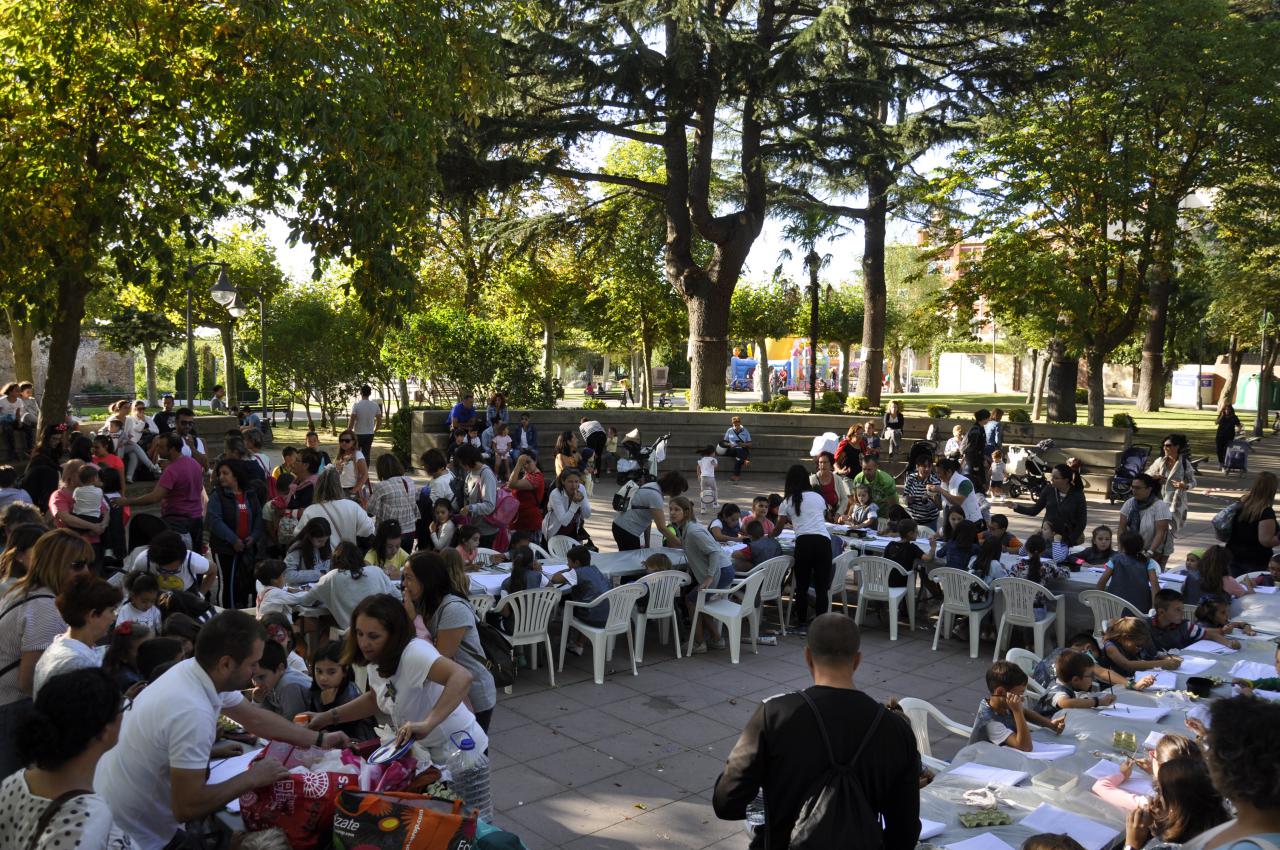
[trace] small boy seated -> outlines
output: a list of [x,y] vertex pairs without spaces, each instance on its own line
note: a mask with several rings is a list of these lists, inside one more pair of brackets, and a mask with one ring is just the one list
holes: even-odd
[[1244,582],[1251,590],[1257,587],[1280,587],[1280,552],[1271,557],[1268,563],[1266,573]]
[[1156,649],[1164,651],[1182,649],[1202,639],[1207,639],[1238,650],[1241,645],[1237,640],[1228,637],[1218,629],[1202,627],[1185,619],[1183,596],[1178,591],[1166,588],[1159,591],[1155,596],[1155,616],[1149,620],[1151,634]]
[[1061,734],[1065,725],[1065,715],[1052,720],[1023,705],[1028,679],[1026,673],[1013,662],[999,661],[991,666],[986,675],[986,682],[990,696],[980,703],[968,743],[989,742],[1014,748],[1029,753],[1033,746],[1028,721]]
[[305,590],[291,591],[286,587],[284,577],[287,567],[283,561],[278,559],[264,559],[255,566],[255,579],[264,587],[257,600],[257,615],[259,619],[271,613],[280,613],[292,624],[292,607],[306,594]]
[[[566,568],[550,577],[550,583],[555,586],[571,584],[569,599],[575,602],[591,602],[610,589],[610,582],[590,561],[590,550],[581,545],[570,548],[566,554]],[[598,627],[606,624],[609,612],[608,602],[588,609],[576,608],[573,616],[587,625]],[[576,655],[583,654],[583,639],[580,633],[574,633],[574,642],[567,648]]]
[[905,587],[913,578],[916,562],[921,561],[933,562],[937,547],[936,535],[931,537],[929,550],[923,553],[915,543],[918,531],[917,523],[913,519],[907,518],[898,521],[894,527],[900,539],[887,544],[884,551],[884,557],[899,564],[908,572],[906,576],[894,572],[890,573],[888,581],[890,587]]
[[298,714],[310,710],[311,687],[312,683],[310,676],[291,667],[287,663],[288,653],[284,646],[274,640],[269,640],[264,643],[262,655],[258,665],[258,671],[253,677],[254,688],[252,696],[253,701],[261,703],[264,708],[291,720]]
[[521,549],[526,549],[530,548],[532,539],[529,531],[513,531],[510,535],[508,550],[506,554],[506,559],[509,563],[514,560],[514,555]]
[[1088,658],[1091,665],[1091,675],[1095,681],[1108,686],[1122,686],[1136,690],[1144,690],[1154,684],[1156,678],[1150,674],[1135,680],[1132,685],[1127,677],[1098,663],[1104,657],[1101,646],[1090,632],[1081,632],[1068,639],[1068,646],[1051,651],[1036,665],[1030,677],[1043,688],[1048,689],[1057,679],[1057,660],[1064,653],[1075,652]]
[[1113,693],[1100,694],[1094,693],[1093,661],[1088,655],[1068,649],[1058,654],[1055,664],[1056,678],[1048,687],[1038,706],[1041,713],[1051,715],[1060,709],[1077,708],[1096,708],[1110,705],[1116,701]]
[[1016,555],[1023,547],[1023,542],[1015,536],[1009,532],[1009,524],[1007,516],[1000,514],[992,514],[987,524],[989,529],[978,537],[981,542],[993,535],[998,536],[1005,551]]
[[749,543],[745,546],[734,551],[732,555],[735,572],[747,572],[754,566],[772,558],[782,556],[782,550],[781,545],[777,539],[766,535],[761,521],[753,519],[747,522],[745,530],[749,538]]
[[98,485],[99,475],[97,467],[91,464],[85,464],[79,471],[79,485],[73,491],[74,506],[72,512],[77,518],[96,524],[102,521],[102,514],[103,490]]

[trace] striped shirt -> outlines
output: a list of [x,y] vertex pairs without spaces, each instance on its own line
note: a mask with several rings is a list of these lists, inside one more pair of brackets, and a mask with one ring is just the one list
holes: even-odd
[[941,481],[934,474],[930,473],[927,479],[923,479],[913,470],[906,476],[903,486],[906,508],[911,517],[919,523],[930,524],[938,517],[940,510],[936,496],[929,493],[926,488],[929,484],[941,487]]

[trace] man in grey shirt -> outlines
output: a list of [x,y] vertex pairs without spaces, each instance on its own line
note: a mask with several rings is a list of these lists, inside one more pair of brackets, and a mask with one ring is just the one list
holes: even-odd
[[372,460],[371,448],[374,436],[381,423],[382,413],[381,405],[371,399],[371,387],[366,384],[360,388],[361,399],[353,405],[350,415],[349,427],[356,434],[358,446],[371,464]]
[[667,526],[664,510],[664,499],[682,494],[688,489],[687,482],[679,472],[670,471],[660,474],[657,480],[641,486],[632,494],[627,510],[615,517],[612,526],[613,535],[620,552],[645,548],[645,538],[652,524],[656,522],[658,528],[669,545],[679,547],[678,540]]

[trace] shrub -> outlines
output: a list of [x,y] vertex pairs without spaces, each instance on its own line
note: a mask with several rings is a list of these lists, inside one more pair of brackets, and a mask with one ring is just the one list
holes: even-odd
[[1006,416],[1009,422],[1014,423],[1026,424],[1031,422],[1030,414],[1024,408],[1012,408],[1007,412]]
[[1087,404],[1088,400],[1088,393],[1087,389],[1077,387],[1075,390],[1075,402],[1078,404]]
[[847,411],[853,413],[868,413],[875,412],[875,408],[867,398],[863,396],[854,396],[847,401],[846,406]]
[[412,469],[412,446],[411,439],[413,410],[402,408],[392,415],[390,423],[390,434],[392,445],[392,452],[408,469]]
[[789,397],[785,396],[776,396],[767,404],[771,412],[786,412],[790,411],[792,407],[792,403]]
[[606,404],[602,400],[591,398],[585,398],[580,407],[584,410],[602,410],[606,408]]
[[1139,432],[1136,423],[1132,416],[1127,413],[1122,412],[1113,414],[1111,421],[1112,428],[1127,428],[1135,435]]
[[815,413],[834,414],[842,413],[844,408],[844,394],[833,391],[827,391],[822,394],[821,398],[815,402]]
[[947,418],[951,415],[952,410],[949,406],[938,404],[931,404],[926,407],[927,414],[930,418],[937,419],[943,419]]

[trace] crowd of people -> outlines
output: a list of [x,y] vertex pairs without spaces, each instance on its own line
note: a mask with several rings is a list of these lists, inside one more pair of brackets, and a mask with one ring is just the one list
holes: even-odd
[[[142,404],[119,403],[96,434],[55,424],[34,443],[24,476],[0,466],[0,778],[0,809],[37,799],[107,846],[181,847],[183,824],[222,809],[229,800],[284,771],[268,758],[234,781],[206,787],[203,777],[223,713],[252,733],[305,746],[341,746],[387,717],[398,741],[416,741],[424,757],[443,762],[451,735],[464,731],[483,749],[498,699],[468,572],[499,559],[514,564],[505,593],[556,582],[573,584],[570,598],[589,603],[609,586],[591,561],[592,484],[619,461],[618,431],[589,418],[556,435],[543,473],[537,429],[526,412],[513,429],[505,398],[495,393],[482,414],[468,395],[449,412],[449,439],[417,458],[428,480],[419,484],[391,452],[373,456],[371,442],[383,415],[365,387],[331,454],[314,431],[271,463],[260,424],[249,421],[214,440],[198,434],[194,413],[166,398],[155,415]],[[718,500],[717,458],[732,459],[734,480],[748,472],[754,439],[739,416],[698,464],[699,504],[678,470],[639,480],[611,521],[612,542],[620,552],[662,545],[682,549],[691,579],[684,601],[691,616],[701,589],[718,588],[780,552],[778,537],[794,530],[793,631],[808,637],[806,659],[822,692],[757,712],[717,788],[716,807],[728,817],[742,809],[754,781],[783,823],[796,789],[768,794],[770,780],[813,770],[822,750],[810,740],[800,761],[777,760],[766,739],[797,734],[792,717],[815,713],[825,725],[850,712],[882,727],[873,747],[900,753],[872,757],[887,844],[908,841],[911,807],[892,790],[921,776],[909,729],[852,691],[858,639],[847,618],[826,616],[834,561],[843,544],[831,526],[871,530],[894,537],[884,554],[904,568],[892,581],[920,580],[926,596],[938,590],[927,574],[939,564],[970,571],[987,582],[1004,574],[1051,582],[1072,558],[1106,566],[1100,585],[1155,615],[1148,621],[1119,620],[1093,658],[1112,675],[1139,674],[1185,637],[1232,641],[1224,601],[1280,577],[1273,473],[1261,472],[1237,506],[1229,540],[1187,558],[1184,594],[1175,599],[1152,578],[1166,566],[1196,482],[1183,437],[1171,434],[1146,473],[1138,475],[1115,528],[1090,528],[1079,469],[1057,464],[1039,498],[1013,510],[1043,518],[1041,529],[1023,541],[1010,534],[1007,516],[992,512],[1001,475],[1002,413],[981,411],[952,444],[904,443],[906,421],[896,402],[880,421],[853,425],[834,449],[787,470],[781,493],[757,495],[748,507]],[[1016,673],[999,669],[977,728],[997,743],[1021,744],[1038,708],[1023,710]],[[549,578],[537,570],[535,556],[552,537],[571,538],[567,569]],[[1078,661],[1058,659],[1062,700],[1091,700]],[[693,620],[695,654],[725,647],[717,623]],[[71,688],[102,702],[70,720],[54,697]],[[32,750],[42,723],[73,730],[57,747]],[[904,449],[908,465],[900,482],[882,466]],[[843,726],[832,736],[834,753],[859,748]],[[36,837],[49,828],[26,808],[20,827]],[[1200,603],[1196,623],[1172,617],[1184,601]],[[652,572],[671,568],[670,559],[655,553],[644,564]],[[177,707],[182,723],[164,720]]]

